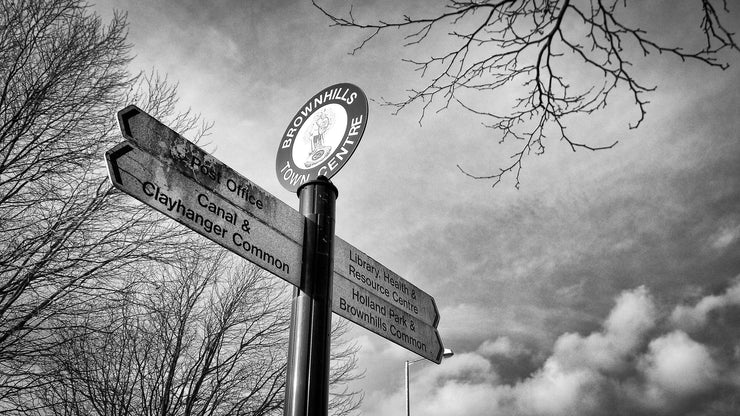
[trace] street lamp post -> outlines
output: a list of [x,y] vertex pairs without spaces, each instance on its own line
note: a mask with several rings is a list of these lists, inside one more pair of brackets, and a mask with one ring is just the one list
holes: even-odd
[[[405,387],[406,401],[405,399],[406,405],[406,416],[410,416],[410,395],[409,380],[410,382],[409,373],[409,368],[411,364],[415,363],[424,359],[425,358],[417,358],[419,359],[408,361],[410,360],[405,360]],[[444,358],[448,358],[454,355],[454,352],[450,349],[444,349],[442,357]]]

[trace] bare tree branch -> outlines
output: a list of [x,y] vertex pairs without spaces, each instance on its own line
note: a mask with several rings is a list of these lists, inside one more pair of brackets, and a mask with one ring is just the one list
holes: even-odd
[[[355,19],[351,9],[347,16],[331,12],[315,0],[311,1],[329,19],[331,26],[357,30],[368,34],[351,53],[356,54],[383,32],[402,31],[402,45],[429,53],[426,59],[404,59],[414,67],[423,81],[422,87],[409,89],[407,97],[400,100],[381,99],[381,104],[391,107],[394,115],[414,105],[420,105],[420,124],[429,111],[438,112],[449,108],[453,103],[487,120],[483,125],[498,132],[500,142],[513,141],[518,149],[511,156],[513,161],[490,174],[474,175],[458,165],[458,169],[471,178],[490,180],[495,187],[507,174],[512,174],[518,189],[524,158],[544,154],[546,142],[553,139],[564,142],[574,151],[581,149],[594,151],[613,148],[619,141],[597,144],[581,141],[566,131],[566,126],[575,116],[592,114],[605,108],[610,98],[624,91],[631,96],[638,113],[630,128],[640,127],[647,113],[648,97],[656,88],[643,83],[639,72],[633,65],[633,60],[652,54],[663,54],[725,70],[728,64],[720,53],[740,51],[732,33],[726,25],[723,14],[729,13],[727,0],[697,0],[699,28],[704,37],[704,46],[689,51],[680,46],[663,44],[645,30],[629,24],[628,1],[621,0],[449,0],[444,10],[429,17],[412,17],[405,15],[395,21],[361,22]],[[505,88],[518,94],[509,109],[498,109],[489,97]],[[593,74],[602,80],[581,79],[584,74]],[[431,42],[441,37],[447,40]]]
[[[180,249],[176,242],[185,230],[173,226],[112,188],[108,182],[102,153],[120,140],[114,114],[131,101],[168,120],[173,113],[176,100],[175,89],[155,74],[130,76],[126,68],[130,60],[125,15],[116,13],[107,27],[79,0],[25,1],[0,0],[0,411],[19,408],[36,409],[39,404],[32,395],[49,387],[45,375],[39,372],[39,361],[50,356],[59,329],[89,328],[87,321],[77,321],[78,314],[102,303],[126,287],[120,278],[140,261],[171,261]],[[187,113],[173,119],[185,127],[198,127],[197,116]],[[205,123],[198,134],[207,132]]]

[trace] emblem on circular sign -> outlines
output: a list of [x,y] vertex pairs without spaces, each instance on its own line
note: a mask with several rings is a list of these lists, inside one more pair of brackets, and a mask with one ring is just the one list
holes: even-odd
[[328,87],[318,93],[305,103],[292,119],[281,139],[276,160],[276,171],[278,179],[287,190],[294,192],[303,184],[323,175],[329,178],[336,174],[354,152],[364,132],[368,113],[367,98],[360,88],[352,84],[344,83]]

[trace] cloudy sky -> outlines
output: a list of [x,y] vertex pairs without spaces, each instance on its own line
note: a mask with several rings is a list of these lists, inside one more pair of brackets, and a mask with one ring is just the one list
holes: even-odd
[[[569,124],[571,135],[603,145],[619,139],[617,147],[602,152],[572,151],[562,143],[550,142],[544,155],[526,159],[518,191],[509,178],[492,189],[490,181],[476,181],[459,172],[457,165],[477,174],[494,173],[512,152],[497,132],[482,127],[480,118],[455,107],[428,115],[419,125],[419,107],[393,115],[376,100],[403,98],[405,89],[419,85],[419,73],[401,59],[431,51],[399,47],[404,32],[395,31],[379,36],[354,55],[347,54],[362,41],[362,33],[335,28],[309,1],[96,1],[95,10],[106,18],[114,7],[128,12],[135,70],[155,68],[179,84],[180,102],[215,123],[208,148],[215,156],[294,208],[298,197],[282,188],[273,170],[278,143],[290,119],[308,98],[329,85],[348,81],[362,88],[371,100],[367,129],[356,154],[333,180],[338,189],[336,233],[433,296],[441,310],[440,335],[456,355],[438,365],[421,361],[412,365],[412,413],[427,415],[595,415],[608,414],[735,415],[740,413],[740,116],[740,53],[723,55],[733,66],[724,72],[664,55],[637,62],[644,84],[659,86],[649,97],[648,116],[638,130],[627,128],[639,116],[626,100],[611,101],[605,111]],[[363,415],[377,416],[403,413],[404,362],[416,356],[359,327],[352,334],[361,346],[360,363],[367,376],[352,387],[364,390]],[[685,0],[678,7],[671,1],[651,1],[645,10],[629,9],[663,40],[684,41],[699,24],[698,1]],[[355,5],[352,12],[359,21],[390,20],[405,13],[423,18],[437,2],[376,0]],[[740,28],[740,7],[729,1],[734,16],[729,21],[732,31]],[[349,1],[320,2],[341,13],[349,12]]]

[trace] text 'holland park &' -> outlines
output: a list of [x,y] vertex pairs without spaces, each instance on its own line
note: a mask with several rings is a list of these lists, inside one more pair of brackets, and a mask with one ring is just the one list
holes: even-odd
[[[339,305],[340,309],[384,333],[388,334],[397,341],[421,352],[427,352],[429,348],[425,342],[413,335],[406,332],[410,330],[412,333],[416,331],[416,326],[413,320],[396,311],[393,307],[389,308],[376,302],[370,297],[362,294],[353,287],[352,290],[351,299],[348,300],[343,297],[339,297]],[[369,312],[354,304],[358,304],[373,312]],[[391,323],[387,323],[386,318]]]

